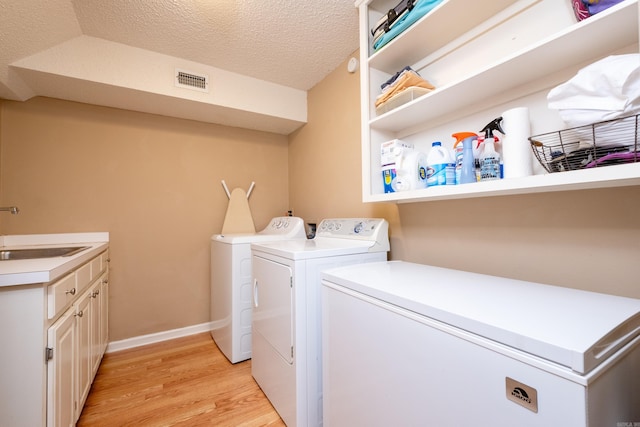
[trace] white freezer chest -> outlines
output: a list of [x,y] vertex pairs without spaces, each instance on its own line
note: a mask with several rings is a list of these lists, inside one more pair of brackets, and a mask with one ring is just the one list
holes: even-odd
[[324,415],[325,426],[377,426],[392,425],[415,426],[457,426],[462,424],[501,426],[625,426],[640,422],[640,300],[396,261],[332,269],[323,274],[322,304]]

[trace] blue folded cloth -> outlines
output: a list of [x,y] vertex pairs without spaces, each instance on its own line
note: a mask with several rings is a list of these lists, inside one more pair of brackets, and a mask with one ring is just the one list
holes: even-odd
[[580,21],[605,10],[614,5],[623,1],[624,0],[572,0],[572,4],[574,12],[578,21]]
[[591,15],[594,15],[624,0],[583,0],[583,2],[587,6],[589,11]]
[[374,50],[378,50],[418,20],[429,12],[444,0],[418,0],[417,3],[410,12],[406,14],[394,22],[392,27],[374,43]]

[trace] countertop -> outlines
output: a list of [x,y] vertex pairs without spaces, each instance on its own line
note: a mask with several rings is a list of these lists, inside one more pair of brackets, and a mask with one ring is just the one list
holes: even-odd
[[4,287],[22,285],[51,282],[77,267],[83,264],[107,249],[109,241],[109,232],[95,232],[90,233],[43,234],[11,235],[0,236],[0,250],[35,248],[44,246],[48,247],[76,245],[88,246],[90,248],[71,256],[20,260],[0,260],[0,287]]

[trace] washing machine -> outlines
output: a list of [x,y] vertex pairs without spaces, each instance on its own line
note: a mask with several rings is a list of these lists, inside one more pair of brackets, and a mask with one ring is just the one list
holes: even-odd
[[288,427],[322,425],[322,379],[320,299],[321,272],[328,268],[386,260],[389,249],[388,224],[384,219],[366,219],[344,218],[340,219],[325,219],[319,223],[314,239],[281,241],[266,243],[252,243],[253,295],[252,332],[252,375]]
[[232,364],[249,359],[252,353],[251,336],[252,292],[251,243],[293,239],[306,240],[304,221],[300,218],[286,216],[273,218],[265,229],[257,233],[217,235],[211,237],[211,334],[218,347]]

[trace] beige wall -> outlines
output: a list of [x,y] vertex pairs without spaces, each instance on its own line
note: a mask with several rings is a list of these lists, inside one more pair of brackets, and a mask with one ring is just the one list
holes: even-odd
[[0,104],[2,121],[0,125],[1,151],[0,179],[2,183],[0,205],[18,205],[20,215],[3,215],[0,232],[6,234],[108,231],[111,239],[110,340],[116,340],[209,322],[209,238],[221,230],[228,201],[220,182],[224,178],[230,190],[237,187],[247,190],[252,180],[256,184],[249,200],[256,228],[264,228],[271,217],[284,214],[288,208],[288,171],[287,138],[283,136],[43,98],[22,103],[5,101]]
[[640,208],[640,187],[635,187],[490,198],[402,205],[400,209],[401,236],[393,247],[394,258],[519,279],[640,298],[640,281],[632,268],[640,259],[640,224],[637,219]]
[[359,74],[348,74],[345,62],[309,92],[308,124],[288,138],[280,136],[41,98],[24,103],[0,102],[0,205],[17,204],[22,210],[19,216],[3,215],[0,224],[2,234],[89,231],[110,231],[112,243],[111,341],[207,322],[209,305],[209,235],[220,231],[228,202],[219,182],[224,178],[231,188],[247,188],[252,180],[257,184],[250,201],[257,229],[264,227],[269,219],[290,209],[308,221],[329,217],[372,216],[388,218],[391,225],[392,258],[617,294],[640,298],[640,283],[632,269],[640,259],[640,187],[404,204],[361,204]]
[[[363,204],[361,186],[360,111],[359,88],[359,72],[349,73],[346,65],[348,59],[308,93],[308,123],[289,137],[289,180],[290,202],[295,214],[309,221],[332,217],[382,217],[394,222],[397,216],[397,207],[393,204]],[[351,55],[357,57],[357,53]]]

